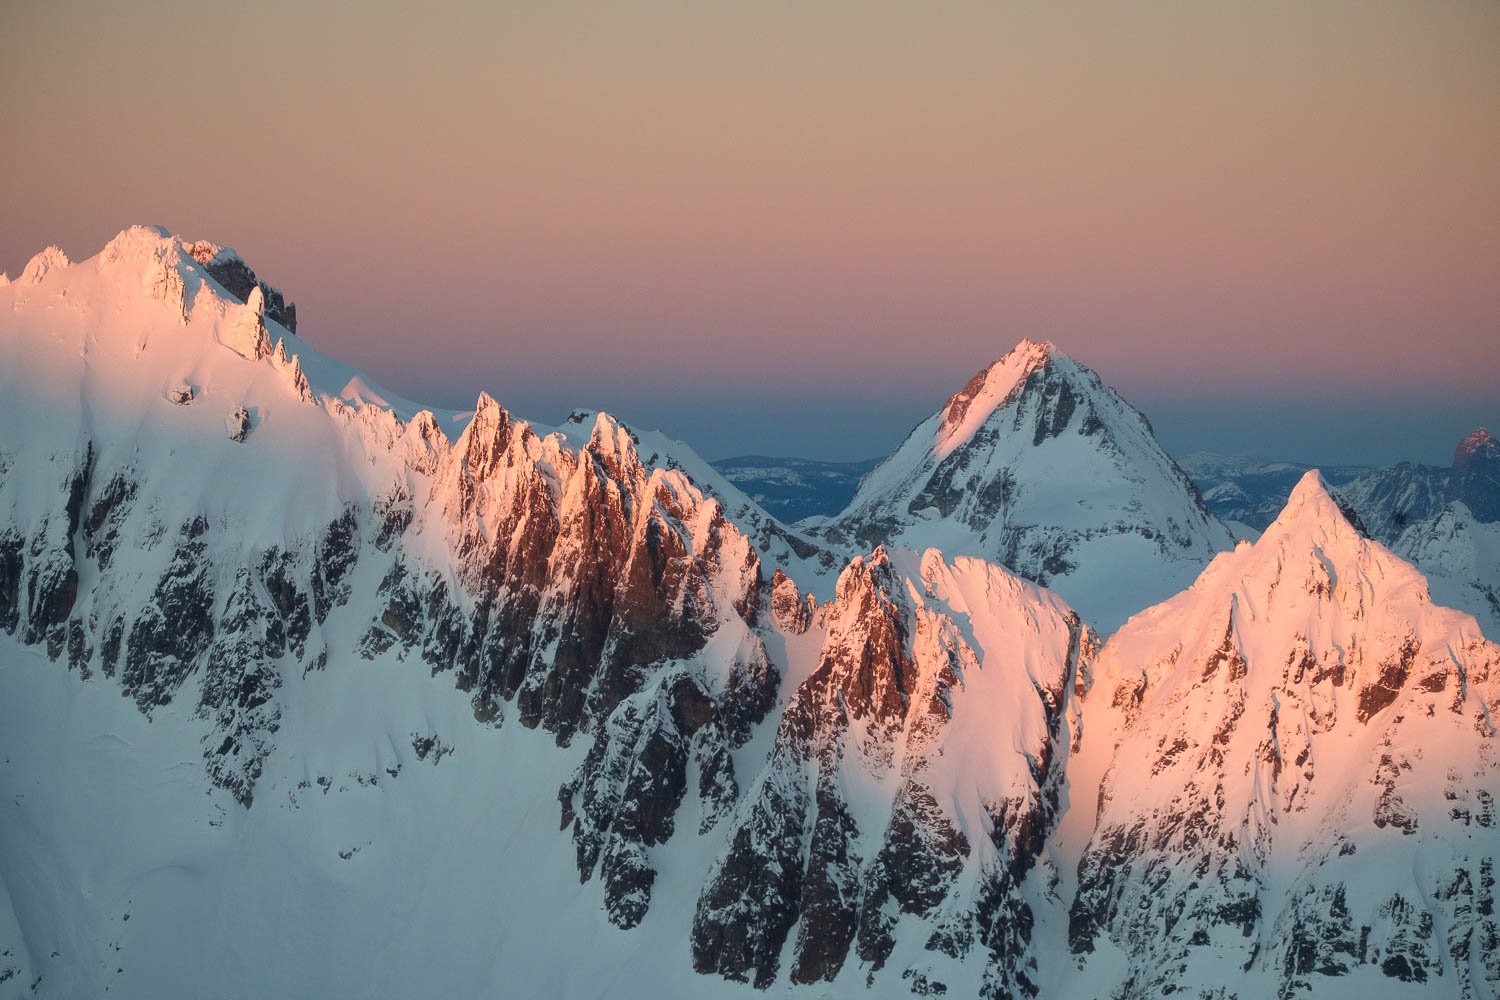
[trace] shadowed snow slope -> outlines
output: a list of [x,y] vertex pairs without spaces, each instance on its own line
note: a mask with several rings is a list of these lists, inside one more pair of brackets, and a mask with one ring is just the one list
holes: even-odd
[[1419,567],[1428,575],[1434,596],[1446,604],[1474,611],[1489,638],[1500,637],[1500,521],[1480,522],[1462,501],[1454,501],[1433,515],[1406,528],[1392,543],[1393,550]]

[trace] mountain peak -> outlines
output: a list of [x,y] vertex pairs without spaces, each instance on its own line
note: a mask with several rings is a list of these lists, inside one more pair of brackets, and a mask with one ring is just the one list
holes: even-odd
[[872,548],[879,543],[920,551],[933,546],[949,557],[974,556],[999,562],[1023,577],[1056,589],[1097,627],[1109,631],[1153,599],[1165,598],[1192,578],[1213,554],[1232,545],[1230,533],[1207,513],[1187,476],[1162,449],[1145,418],[1088,368],[1047,342],[1025,341],[981,372],[915,429],[896,451],[865,476],[847,509],[818,529],[831,541]]
[[502,409],[497,402],[487,391],[481,390],[477,396],[474,413],[477,418],[482,414],[487,415],[491,414]]
[[946,455],[967,440],[988,415],[1014,398],[1031,374],[1061,354],[1053,343],[1023,339],[1011,351],[978,372],[946,403],[935,449],[939,454]]
[[1461,470],[1477,456],[1494,459],[1500,459],[1500,444],[1486,428],[1480,427],[1464,437],[1455,450],[1453,465],[1455,469]]
[[1463,439],[1456,449],[1452,470],[1452,497],[1466,503],[1478,521],[1488,523],[1500,521],[1500,443],[1484,428],[1478,428]]
[[1348,526],[1361,536],[1368,537],[1368,533],[1354,509],[1336,495],[1317,469],[1309,469],[1301,478],[1290,495],[1281,513],[1267,530],[1268,534],[1278,530],[1284,532],[1300,524],[1326,525],[1331,524]]
[[68,267],[72,263],[66,253],[59,246],[51,245],[32,257],[21,273],[17,283],[24,285],[37,285],[49,271]]
[[1300,509],[1310,504],[1333,504],[1330,488],[1318,469],[1309,469],[1301,478],[1289,496],[1285,510]]

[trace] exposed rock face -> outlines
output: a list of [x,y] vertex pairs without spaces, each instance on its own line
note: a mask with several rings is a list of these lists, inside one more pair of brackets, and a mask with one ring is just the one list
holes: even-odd
[[1388,467],[1369,471],[1340,487],[1338,491],[1360,515],[1362,521],[1373,537],[1389,542],[1409,526],[1430,517],[1446,503],[1450,487],[1451,470],[1404,462]]
[[816,603],[809,594],[806,600],[800,593],[795,582],[778,568],[773,576],[771,590],[772,614],[777,626],[786,632],[795,635],[803,634],[810,626]]
[[189,253],[219,285],[240,301],[248,303],[257,292],[264,297],[264,314],[290,331],[296,333],[297,320],[295,304],[287,301],[281,291],[259,280],[253,270],[234,250],[204,241],[198,241],[186,247]]
[[[403,421],[387,410],[357,409],[312,393],[296,357],[268,346],[265,322],[278,300],[233,255],[202,243],[183,248],[155,229],[123,232],[99,259],[111,280],[141,267],[148,340],[102,342],[94,352],[125,351],[147,366],[153,341],[178,365],[185,349],[206,352],[200,371],[218,371],[211,403],[178,378],[140,404],[198,402],[166,419],[196,420],[230,399],[220,418],[232,443],[256,434],[271,451],[334,435],[336,468],[292,467],[271,456],[285,487],[238,474],[225,491],[211,472],[191,485],[196,466],[142,460],[127,418],[56,424],[59,438],[82,437],[85,447],[42,463],[58,481],[44,497],[9,470],[0,483],[0,508],[8,514],[0,544],[0,627],[84,672],[113,676],[143,712],[154,713],[189,692],[206,727],[202,745],[209,778],[248,808],[284,714],[277,697],[288,671],[315,671],[356,651],[336,644],[331,618],[364,617],[360,653],[419,659],[470,693],[478,720],[499,725],[511,702],[518,722],[548,730],[564,745],[584,730],[593,737],[588,756],[564,792],[584,879],[600,872],[611,918],[628,927],[645,914],[653,875],[646,851],[669,838],[692,771],[706,822],[731,808],[738,793],[732,756],[773,708],[780,676],[761,639],[762,574],[756,549],[684,473],[644,467],[630,432],[602,413],[581,445],[539,435],[483,394],[462,434],[450,442],[427,411]],[[193,276],[194,260],[247,302],[215,305],[213,288]],[[285,488],[298,497],[296,528],[281,513],[262,519],[265,501],[285,503]],[[301,489],[330,471],[343,477],[332,495]],[[248,383],[268,386],[264,397],[236,396]],[[283,373],[282,382],[256,382],[266,365]],[[80,603],[80,570],[93,582]]]
[[251,414],[245,407],[237,407],[226,419],[225,423],[226,433],[230,440],[243,443],[250,433],[252,426]]
[[[978,945],[986,957],[985,996],[1035,994],[1035,960],[1028,952],[1030,905],[1019,885],[1038,861],[1056,816],[1057,742],[1062,736],[1064,698],[1088,641],[1075,616],[998,568],[969,561],[950,567],[931,551],[911,578],[897,571],[883,549],[844,570],[833,602],[817,612],[824,638],[817,664],[781,717],[767,770],[740,809],[729,846],[699,898],[692,939],[695,968],[765,987],[778,978],[782,954],[789,955],[791,982],[812,983],[835,979],[853,955],[872,975],[890,960],[903,921],[920,927],[930,959],[907,955],[903,979],[932,983],[931,961],[965,957]],[[1032,744],[992,750],[982,766],[956,785],[945,756],[959,747],[982,743],[992,704],[1015,697]],[[1002,644],[1019,636],[1026,620],[1036,658],[1014,659]],[[929,600],[965,608],[972,633],[963,627]],[[987,836],[977,844],[961,831],[977,823]],[[872,785],[884,790],[873,803],[867,795]]]
[[[1095,732],[1119,745],[1099,750],[1114,760],[1100,793],[1097,826],[1081,865],[1071,917],[1071,948],[1087,958],[1106,940],[1130,959],[1122,997],[1237,988],[1224,978],[1226,965],[1243,969],[1244,983],[1278,982],[1282,996],[1320,996],[1361,966],[1375,966],[1387,977],[1424,982],[1451,973],[1457,996],[1493,996],[1500,977],[1468,960],[1496,931],[1495,919],[1475,890],[1500,853],[1500,837],[1465,838],[1476,804],[1499,777],[1491,716],[1500,649],[1485,641],[1465,616],[1432,606],[1421,576],[1355,530],[1312,472],[1260,541],[1217,559],[1191,591],[1137,618],[1112,638],[1100,656],[1099,684],[1085,704],[1085,750]],[[1369,856],[1420,875],[1415,882],[1369,878]],[[1421,836],[1428,823],[1436,826],[1436,843]]]

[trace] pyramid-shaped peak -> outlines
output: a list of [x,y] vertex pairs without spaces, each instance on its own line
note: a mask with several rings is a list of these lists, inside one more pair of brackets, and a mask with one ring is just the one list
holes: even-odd
[[1333,503],[1331,490],[1318,469],[1309,469],[1300,479],[1289,496],[1286,507],[1289,509],[1295,506],[1304,506],[1310,503]]
[[1266,535],[1285,532],[1307,525],[1322,527],[1334,525],[1351,530],[1358,536],[1368,537],[1368,533],[1358,515],[1349,504],[1335,493],[1317,469],[1309,469],[1301,478],[1291,493],[1281,513],[1267,530]]
[[1052,341],[1037,341],[1022,338],[1015,347],[977,373],[970,381],[970,385],[997,375],[1003,375],[1019,381],[1035,370],[1058,358],[1068,358]]
[[589,444],[590,449],[601,454],[634,453],[635,437],[629,428],[608,412],[600,410],[594,416],[594,421]]
[[977,427],[996,409],[1014,400],[1033,373],[1056,359],[1066,357],[1054,344],[1023,339],[1009,352],[977,373],[945,403],[936,446],[940,453],[969,437]]
[[1023,358],[1033,364],[1040,364],[1062,353],[1052,341],[1036,341],[1029,338],[1024,338],[1004,357],[1008,358],[1017,357]]

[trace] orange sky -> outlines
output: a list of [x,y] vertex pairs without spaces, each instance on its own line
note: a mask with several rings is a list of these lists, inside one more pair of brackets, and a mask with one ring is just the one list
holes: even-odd
[[[0,163],[0,268],[14,272],[46,242],[86,256],[126,223],[147,222],[232,245],[297,301],[306,336],[408,394],[454,403],[485,387],[520,412],[554,420],[572,405],[603,405],[680,434],[709,454],[748,449],[852,456],[886,451],[915,418],[1022,336],[1050,338],[1098,369],[1162,423],[1208,402],[1254,407],[1313,394],[1382,412],[1417,405],[1433,437],[1407,443],[1423,457],[1500,398],[1500,4],[1493,3],[815,4],[422,5],[269,3],[225,8],[196,2],[6,4],[0,48],[5,153]],[[1282,449],[1321,446],[1312,427],[1290,427]]]

